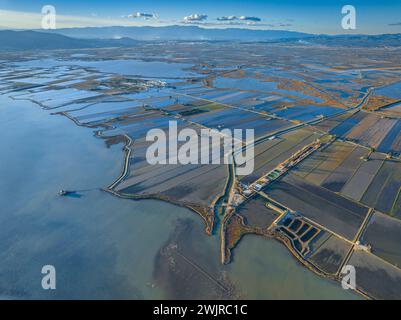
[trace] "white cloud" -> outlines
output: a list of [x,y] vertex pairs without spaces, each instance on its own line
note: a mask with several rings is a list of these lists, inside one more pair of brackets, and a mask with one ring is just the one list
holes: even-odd
[[217,20],[220,21],[231,21],[238,20],[238,17],[234,16],[221,16],[223,17],[218,17]]
[[262,20],[261,18],[252,16],[240,16],[239,19],[244,21],[259,22]]
[[191,14],[191,15],[184,17],[183,20],[185,22],[200,22],[206,20],[208,16],[205,14]]
[[253,16],[236,16],[232,15],[230,16],[226,16],[218,17],[216,20],[220,22],[221,24],[234,25],[262,25],[258,22],[260,22],[263,20],[261,18]]

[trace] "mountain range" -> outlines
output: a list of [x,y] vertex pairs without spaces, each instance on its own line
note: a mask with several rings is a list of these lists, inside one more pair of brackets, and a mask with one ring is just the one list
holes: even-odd
[[80,38],[113,39],[123,38],[125,37],[137,40],[142,40],[146,41],[153,40],[177,40],[200,41],[204,40],[217,41],[222,40],[251,41],[262,41],[278,39],[299,38],[309,37],[310,34],[292,31],[278,30],[260,30],[237,28],[215,29],[217,28],[203,28],[196,26],[184,26],[172,25],[174,26],[154,27],[147,26],[139,27],[123,27],[119,26],[113,27],[98,27],[76,28],[68,28],[45,31],[47,32],[61,34],[69,37]]
[[228,29],[207,29],[194,26],[168,26],[164,27],[100,27],[74,28],[50,30],[22,31],[0,30],[0,50],[40,50],[94,48],[109,47],[131,47],[137,45],[139,41],[227,41],[284,43],[290,45],[314,45],[368,47],[399,47],[401,43],[401,34],[369,35],[338,35],[334,36],[309,34],[292,31],[239,29],[232,28]]
[[130,38],[110,39],[82,39],[69,37],[54,33],[49,33],[33,31],[23,31],[1,30],[0,33],[0,50],[31,50],[70,49],[90,48],[111,47],[126,47],[135,45],[138,42]]

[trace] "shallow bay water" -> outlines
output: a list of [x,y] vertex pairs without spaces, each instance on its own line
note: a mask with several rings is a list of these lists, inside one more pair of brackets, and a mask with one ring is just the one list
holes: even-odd
[[[0,298],[12,298],[67,299],[71,298],[92,299],[101,298],[148,299],[177,297],[184,294],[184,287],[177,282],[177,274],[159,264],[164,262],[157,259],[162,249],[173,239],[186,256],[212,275],[225,273],[242,298],[357,298],[355,294],[342,290],[339,284],[319,278],[301,266],[282,245],[275,241],[246,236],[234,252],[234,263],[224,267],[219,264],[219,244],[217,236],[208,237],[204,234],[202,220],[189,210],[159,201],[133,201],[120,199],[100,190],[114,180],[120,173],[123,160],[122,144],[116,145],[108,149],[102,140],[94,137],[91,129],[78,127],[64,117],[52,115],[29,101],[14,101],[3,95],[0,99],[0,218]],[[46,291],[41,288],[42,265],[55,265],[57,276],[57,289]],[[201,288],[194,285],[193,289],[186,287],[185,295],[189,298],[208,298],[208,292],[200,292]],[[80,197],[58,197],[59,189],[76,190]],[[183,228],[181,237],[174,237],[177,227],[184,222],[192,228]],[[191,244],[184,246],[183,241],[189,238]],[[185,272],[198,272],[191,269]]]

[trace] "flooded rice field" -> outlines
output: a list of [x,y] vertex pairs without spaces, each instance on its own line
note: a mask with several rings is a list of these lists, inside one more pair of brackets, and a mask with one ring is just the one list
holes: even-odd
[[[384,109],[364,108],[372,103],[388,102],[392,93],[381,100],[370,92],[390,74],[379,68],[374,72],[361,70],[347,54],[332,61],[309,54],[312,49],[294,48],[298,58],[279,47],[260,55],[248,54],[248,66],[242,67],[244,51],[254,52],[255,44],[229,47],[223,60],[219,44],[174,43],[166,45],[166,56],[160,57],[158,44],[138,45],[135,51],[123,48],[120,53],[101,49],[85,52],[56,52],[14,57],[11,62],[0,62],[0,117],[5,135],[2,140],[1,166],[0,200],[5,212],[1,217],[0,294],[4,297],[35,298],[196,298],[205,299],[250,298],[361,298],[338,284],[340,268],[347,258],[361,271],[360,292],[370,297],[396,296],[396,290],[385,291],[383,286],[372,288],[368,280],[378,269],[384,284],[395,278],[395,289],[399,284],[397,240],[397,225],[388,222],[400,217],[400,121]],[[153,128],[167,129],[173,119],[180,129],[191,128],[200,136],[199,128],[224,129],[254,129],[256,139],[253,175],[235,176],[226,165],[148,165],[146,133]],[[274,169],[287,167],[288,171],[237,210],[226,229],[240,235],[232,247],[231,263],[223,266],[220,246],[225,245],[223,215],[230,184],[236,179],[245,187]],[[58,269],[59,289],[53,294],[39,289],[40,267],[51,263]],[[374,247],[370,254],[355,251],[353,241],[367,220],[362,239]],[[56,196],[60,189],[77,190],[69,197]],[[219,151],[211,155],[212,159],[222,157]],[[392,265],[383,266],[382,258]],[[15,286],[8,286],[10,276]]]
[[[2,213],[0,217],[1,237],[0,294],[2,298],[49,299],[89,299],[120,298],[124,299],[197,298],[222,298],[232,296],[247,298],[357,298],[352,293],[343,290],[336,284],[310,273],[295,261],[284,247],[274,241],[251,237],[245,240],[238,249],[235,264],[226,267],[220,266],[217,237],[208,237],[204,233],[202,222],[193,212],[164,202],[151,200],[135,201],[120,199],[99,190],[120,174],[123,157],[120,144],[107,148],[102,140],[94,138],[90,129],[76,127],[71,121],[61,116],[51,115],[29,101],[14,101],[5,96],[0,97],[1,121],[4,135],[0,147],[8,152],[1,152],[1,180],[0,185]],[[42,290],[40,284],[42,275],[40,271],[44,264],[53,264],[57,270],[57,290],[51,292]],[[56,194],[60,188],[76,189],[79,194],[76,198],[61,198]],[[181,280],[189,277],[200,280],[189,287]],[[171,269],[171,259],[165,258],[174,254],[176,267]],[[212,275],[214,280],[210,280],[203,272]],[[196,266],[187,261],[196,261]]]

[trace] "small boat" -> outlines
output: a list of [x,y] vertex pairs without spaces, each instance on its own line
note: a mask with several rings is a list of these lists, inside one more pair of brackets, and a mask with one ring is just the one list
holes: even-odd
[[70,194],[73,194],[74,192],[75,191],[60,190],[59,192],[59,196],[66,196]]

